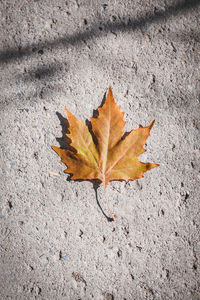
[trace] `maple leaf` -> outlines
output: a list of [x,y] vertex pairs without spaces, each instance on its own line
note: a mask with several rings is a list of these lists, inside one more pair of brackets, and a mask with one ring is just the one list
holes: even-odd
[[98,109],[98,117],[90,119],[92,128],[92,132],[95,137],[95,143],[88,128],[83,122],[79,120],[66,108],[69,124],[69,133],[65,134],[71,141],[70,145],[75,151],[64,149],[55,146],[51,146],[61,158],[62,162],[66,164],[68,168],[63,172],[72,174],[74,175],[70,178],[74,180],[78,179],[87,180],[98,179],[103,182],[104,188],[108,185],[109,181],[118,180],[134,180],[143,177],[143,173],[160,165],[151,163],[143,163],[138,160],[138,156],[145,152],[144,145],[150,133],[150,131],[155,121],[152,122],[149,126],[140,128],[133,130],[124,137],[124,127],[125,123],[123,119],[124,113],[120,111],[120,107],[115,102],[111,88],[109,89],[106,100],[103,106]]

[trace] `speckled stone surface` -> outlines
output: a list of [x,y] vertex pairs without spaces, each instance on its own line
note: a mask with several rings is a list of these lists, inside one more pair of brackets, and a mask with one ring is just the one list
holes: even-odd
[[[145,0],[139,1],[85,1],[79,0],[63,1],[3,0],[0,4],[0,80],[1,84],[0,99],[1,180],[0,211],[0,299],[88,300],[126,300],[195,300],[200,299],[200,238],[200,201],[200,90],[199,75],[200,39],[199,35],[200,17],[200,1]],[[132,182],[114,182],[109,184],[107,192],[113,212],[117,217],[116,222],[108,222],[98,204],[98,200],[105,214],[108,214],[102,187],[96,190],[92,183],[67,181],[67,175],[63,173],[65,167],[50,145],[64,145],[65,117],[65,106],[81,120],[87,120],[100,105],[110,85],[113,90],[115,99],[125,113],[126,131],[149,124],[152,120],[156,120],[147,143],[147,152],[141,157],[142,161],[160,163],[160,167],[146,173],[143,179]],[[50,176],[51,171],[60,176]]]

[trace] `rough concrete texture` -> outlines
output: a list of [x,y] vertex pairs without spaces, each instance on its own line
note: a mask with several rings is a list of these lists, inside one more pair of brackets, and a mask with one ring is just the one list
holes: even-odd
[[[200,263],[199,259],[200,249],[199,231],[200,157],[199,134],[200,125],[199,46],[200,39],[199,34],[200,1],[144,0],[128,1],[84,1],[80,0],[62,1],[4,0],[0,2],[1,12],[0,50],[1,110],[1,148],[0,251],[0,299],[67,299],[102,299],[195,300],[200,299]],[[160,163],[160,167],[146,173],[143,179],[130,182],[113,182],[108,185],[108,195],[112,209],[117,218],[116,222],[108,222],[98,205],[98,200],[104,212],[108,214],[102,188],[97,189],[97,195],[92,183],[85,181],[79,182],[67,181],[67,175],[63,173],[65,167],[50,145],[63,145],[65,128],[65,106],[80,119],[87,120],[101,104],[103,97],[109,86],[112,86],[115,99],[125,113],[126,130],[147,125],[155,118],[156,122],[147,143],[147,152],[141,157],[142,161]],[[49,176],[50,172],[59,173],[60,176]]]

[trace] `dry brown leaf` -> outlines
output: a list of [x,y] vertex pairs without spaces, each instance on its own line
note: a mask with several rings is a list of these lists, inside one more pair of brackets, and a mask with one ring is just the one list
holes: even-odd
[[98,117],[90,119],[92,127],[92,132],[95,138],[95,142],[88,128],[83,122],[79,120],[66,108],[69,124],[69,133],[65,134],[71,141],[70,146],[74,148],[75,152],[54,146],[52,147],[58,154],[61,158],[62,162],[66,164],[68,168],[64,171],[74,175],[70,178],[74,180],[79,179],[86,180],[99,179],[103,184],[105,189],[109,182],[109,181],[118,180],[134,180],[143,177],[143,173],[158,166],[159,164],[139,162],[138,157],[145,152],[144,145],[150,133],[150,131],[154,123],[154,121],[148,126],[133,130],[123,138],[124,132],[124,127],[125,123],[123,119],[124,113],[120,111],[120,107],[115,102],[111,88],[109,89],[106,100],[103,106],[98,109]]
[[123,137],[125,123],[123,120],[124,113],[120,111],[120,106],[117,106],[114,100],[111,88],[110,87],[104,106],[98,109],[99,114],[97,118],[90,118],[92,130],[97,140],[97,144],[95,144],[87,126],[83,122],[79,120],[66,109],[67,114],[70,127],[69,128],[70,133],[65,135],[71,140],[71,145],[77,152],[75,153],[71,151],[54,146],[51,147],[58,153],[62,160],[68,167],[64,172],[73,174],[72,179],[98,179],[102,181],[105,187],[109,183],[107,182],[114,180],[134,180],[143,177],[143,173],[158,166],[158,164],[150,163],[143,163],[138,160],[138,156],[145,152],[144,145],[150,133],[150,131],[155,121],[152,122],[149,126],[140,128],[133,130],[124,138]]

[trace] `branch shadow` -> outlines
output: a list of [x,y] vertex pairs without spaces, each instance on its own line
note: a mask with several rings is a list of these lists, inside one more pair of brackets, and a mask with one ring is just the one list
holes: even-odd
[[32,69],[27,72],[28,71],[25,71],[24,78],[24,82],[26,82],[31,81],[35,79],[40,80],[45,80],[54,76],[60,69],[60,65],[58,64],[54,64],[50,66],[45,65],[37,67],[36,69]]
[[69,45],[76,46],[82,42],[85,42],[94,38],[104,35],[113,31],[130,32],[135,30],[138,28],[143,28],[147,23],[152,24],[159,21],[168,19],[172,16],[175,16],[181,13],[184,13],[188,10],[196,7],[200,5],[200,0],[185,0],[169,6],[164,10],[158,10],[155,8],[153,14],[150,12],[136,19],[129,18],[127,23],[121,20],[116,22],[109,21],[103,24],[99,24],[99,22],[92,24],[92,27],[89,31],[88,27],[87,30],[83,32],[79,32],[75,34],[66,36],[55,40],[35,44],[31,44],[25,47],[12,48],[8,48],[0,52],[0,62],[7,63],[15,59],[21,59],[25,56],[37,55],[43,53],[46,48],[50,48],[59,46],[68,47]]

